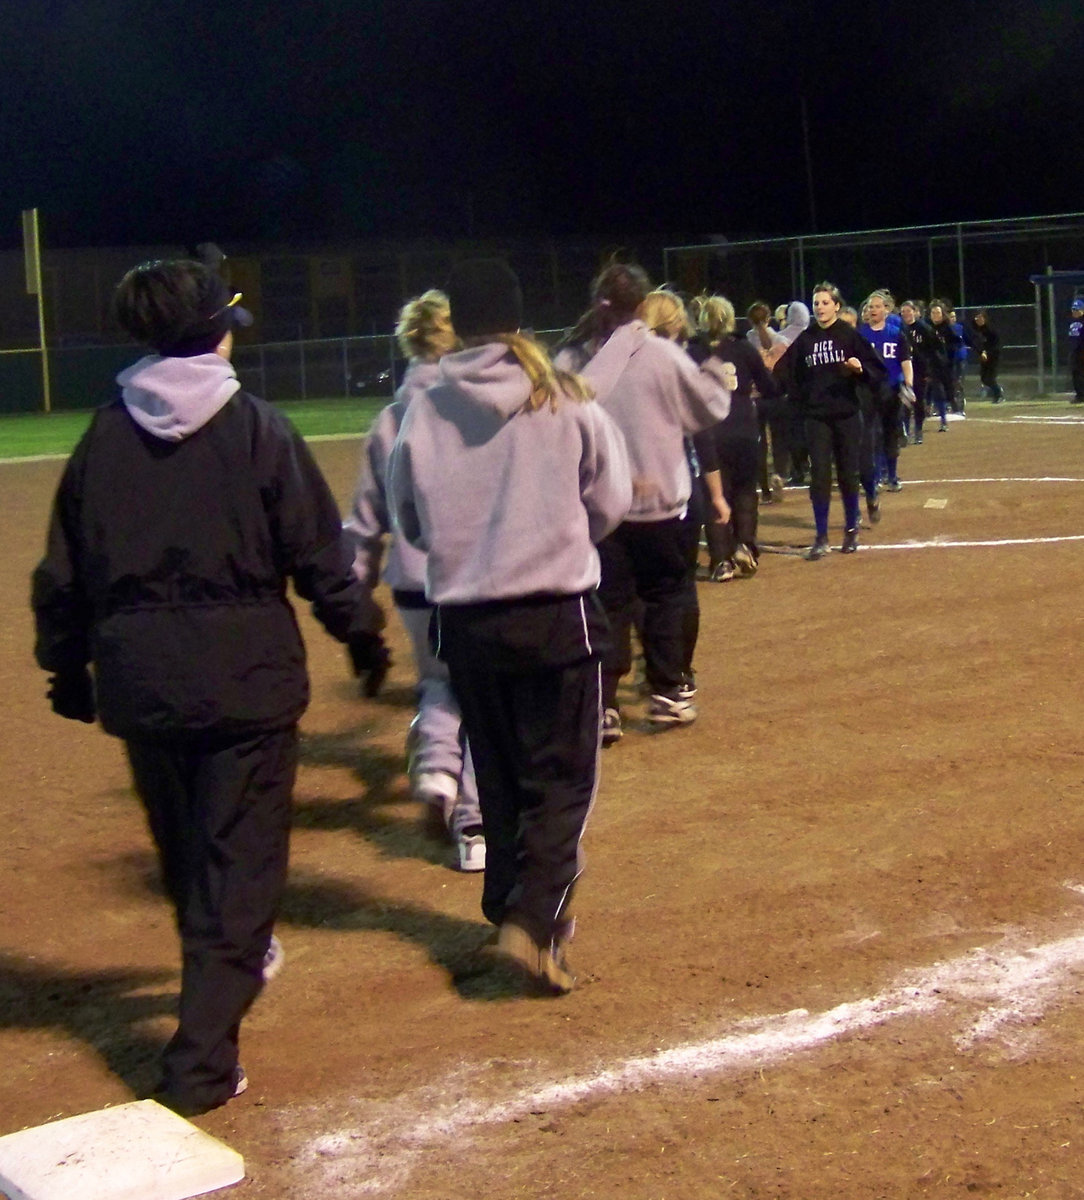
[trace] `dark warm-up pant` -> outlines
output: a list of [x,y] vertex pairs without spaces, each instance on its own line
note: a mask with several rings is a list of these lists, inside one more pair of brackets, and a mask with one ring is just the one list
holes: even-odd
[[601,708],[598,652],[606,642],[606,621],[590,596],[543,597],[439,607],[435,627],[436,651],[447,665],[471,748],[486,839],[486,864],[482,902],[483,913],[493,924],[517,923],[542,947],[560,936],[581,867],[580,840],[597,785]]
[[820,419],[806,417],[805,433],[810,456],[811,470],[810,498],[814,511],[818,535],[826,533],[831,494],[833,460],[845,511],[845,527],[855,528],[858,522],[859,474],[859,459],[862,434],[862,416],[857,412],[850,416]]
[[183,952],[179,1026],[163,1055],[163,1089],[188,1104],[214,1106],[227,1100],[233,1093],[240,1022],[262,987],[262,966],[286,879],[291,802],[298,757],[296,726],[239,739],[203,737],[186,740],[130,740],[125,742],[135,787],[147,813],[167,892],[173,904]]
[[631,629],[638,602],[642,602],[642,637],[647,681],[652,693],[672,695],[686,682],[691,665],[690,631],[699,612],[695,581],[688,568],[687,533],[684,521],[676,518],[654,522],[624,522],[598,545],[602,572],[598,594],[612,627],[612,645],[603,658],[603,707],[617,707],[616,697],[619,681],[631,668]]
[[731,509],[731,517],[729,523],[721,524],[708,519],[705,524],[705,534],[712,566],[732,558],[739,545],[747,546],[755,558],[760,557],[757,545],[759,503],[758,494],[758,462],[761,447],[754,438],[734,438],[719,442],[717,450],[724,497]]

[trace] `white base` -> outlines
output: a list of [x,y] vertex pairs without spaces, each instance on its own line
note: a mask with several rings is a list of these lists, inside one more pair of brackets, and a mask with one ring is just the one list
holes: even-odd
[[184,1200],[237,1183],[245,1176],[242,1155],[152,1100],[143,1100],[77,1116],[0,1137],[0,1190],[13,1200]]

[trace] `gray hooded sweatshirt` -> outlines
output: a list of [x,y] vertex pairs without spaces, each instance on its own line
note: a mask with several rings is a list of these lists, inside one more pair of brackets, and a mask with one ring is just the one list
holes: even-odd
[[[639,522],[659,521],[684,516],[690,498],[692,482],[684,438],[727,418],[731,395],[724,385],[723,363],[711,357],[700,367],[674,343],[651,333],[642,321],[634,320],[616,329],[580,372],[595,386],[597,399],[625,436],[634,484],[634,499],[627,520]],[[563,366],[568,352],[562,351],[555,360]]]
[[536,594],[577,595],[597,587],[601,575],[595,544],[625,518],[632,492],[624,438],[599,405],[560,396],[555,411],[547,404],[535,412],[525,407],[532,389],[526,373],[505,345],[493,342],[443,357],[439,364],[439,382],[411,399],[389,462],[387,484],[389,507],[395,532],[427,553],[426,596],[433,604],[466,604]]
[[[394,402],[382,410],[375,420],[366,440],[351,515],[344,523],[344,528],[355,547],[355,574],[371,588],[376,585],[384,535],[390,532],[391,524],[386,495],[386,480],[388,461],[408,406],[413,398],[439,380],[438,362],[417,361],[410,364],[396,393]],[[424,590],[426,573],[426,554],[399,536],[391,539],[383,579],[388,586],[397,591],[420,592]]]
[[190,357],[146,356],[118,374],[116,378],[122,390],[122,399],[133,420],[148,433],[165,441],[180,442],[208,423],[241,387],[231,362],[214,352]]

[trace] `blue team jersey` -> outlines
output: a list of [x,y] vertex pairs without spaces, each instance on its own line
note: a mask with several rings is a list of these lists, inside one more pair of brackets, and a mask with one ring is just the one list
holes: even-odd
[[906,338],[900,329],[892,329],[886,321],[885,327],[878,331],[873,330],[868,324],[864,323],[859,327],[859,332],[872,346],[884,362],[888,370],[888,384],[894,388],[898,386],[903,378],[901,362],[911,358],[910,349]]

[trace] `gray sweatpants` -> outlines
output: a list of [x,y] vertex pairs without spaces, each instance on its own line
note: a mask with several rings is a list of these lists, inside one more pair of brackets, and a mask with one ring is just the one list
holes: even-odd
[[465,828],[482,824],[474,769],[462,724],[460,709],[451,688],[447,666],[436,658],[431,650],[428,633],[432,608],[401,608],[397,609],[411,641],[417,674],[418,711],[411,725],[411,774],[437,771],[446,773],[459,780],[459,792],[451,819],[451,835],[457,839]]

